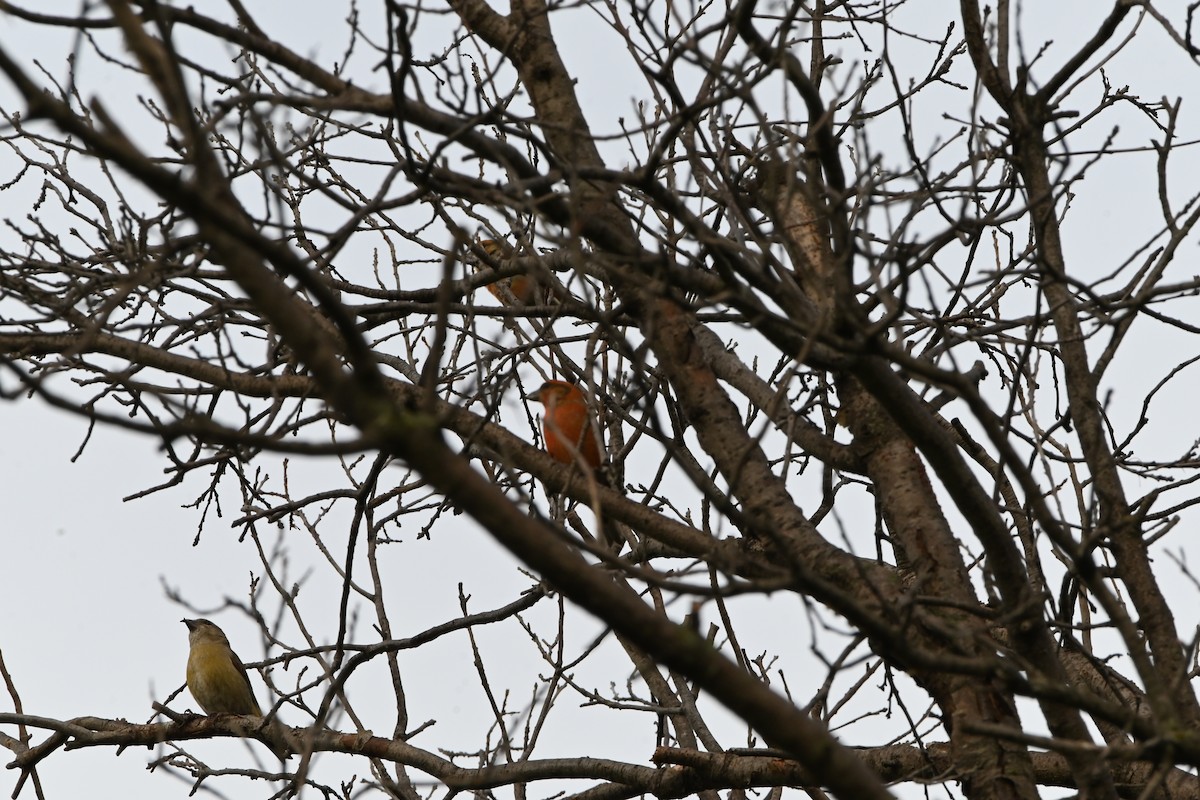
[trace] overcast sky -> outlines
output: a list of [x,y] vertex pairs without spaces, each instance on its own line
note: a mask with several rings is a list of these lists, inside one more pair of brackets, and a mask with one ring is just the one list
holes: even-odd
[[[84,420],[23,399],[0,405],[0,489],[6,516],[0,528],[0,649],[29,714],[60,718],[89,715],[147,721],[152,701],[162,701],[183,683],[187,633],[179,618],[192,614],[166,597],[163,587],[174,587],[203,610],[217,609],[226,597],[245,603],[252,571],[259,571],[252,541],[238,541],[226,522],[211,522],[194,546],[199,516],[191,504],[203,488],[203,474],[180,486],[130,503],[121,499],[163,481],[164,458],[155,440],[98,427],[78,459],[74,456],[90,433]],[[503,605],[532,583],[499,547],[462,517],[453,535],[417,541],[415,532],[385,555],[400,636],[458,616],[458,582],[471,596],[472,612]],[[1066,226],[1069,263],[1106,273],[1155,227],[1153,155],[1132,155],[1098,166],[1081,191]],[[460,742],[457,725],[480,734],[488,722],[463,636],[404,658],[412,679],[412,723],[437,718],[437,726],[415,744]],[[128,751],[118,758],[108,748],[54,755],[39,770],[49,796],[185,797],[190,787],[144,773],[145,751]],[[1110,80],[1150,99],[1184,96],[1182,139],[1200,140],[1195,111],[1197,69],[1153,35],[1110,64]],[[635,82],[613,78],[613,63],[599,53],[597,23],[580,11],[577,30],[558,29],[566,57],[599,131],[616,131],[616,118],[630,113]],[[300,51],[333,62],[341,53],[341,4],[308,2],[296,4],[251,2],[261,24]],[[1025,8],[1027,45],[1035,50],[1043,37],[1056,40],[1044,58],[1055,64],[1092,32],[1109,4],[1058,0]],[[1162,448],[1155,456],[1175,455],[1198,437],[1193,397],[1176,390],[1163,396],[1143,444]],[[1119,365],[1129,381],[1154,382],[1197,347],[1194,342],[1135,329],[1136,357]],[[53,74],[61,76],[70,41],[0,16],[0,46],[26,61],[36,57]],[[336,634],[336,584],[322,571],[304,589],[308,610],[326,642]],[[611,755],[645,763],[653,744],[653,726],[637,719],[614,731]],[[532,645],[484,630],[480,638],[494,655],[513,653],[512,674],[538,672]],[[215,615],[245,661],[261,659],[263,650],[253,628],[234,614]],[[120,102],[123,76],[110,70],[85,75],[83,82],[112,106]],[[1180,626],[1186,633],[1197,620],[1195,587],[1178,582]],[[1122,133],[1127,146],[1145,146],[1153,135],[1150,126],[1131,113]],[[1112,395],[1116,418],[1129,425],[1136,416],[1140,391]],[[243,764],[246,744],[214,741],[188,745],[216,761],[225,747]],[[795,665],[805,662],[807,641],[792,646],[769,643]],[[1175,265],[1181,281],[1196,274],[1194,246]],[[28,3],[47,13],[74,14],[78,3]],[[582,620],[571,641],[579,648],[599,631]],[[291,579],[305,574],[308,549],[296,548]],[[609,717],[583,710],[572,718],[589,725],[608,724]],[[329,463],[295,466],[316,482]],[[390,735],[391,716],[381,712],[373,723],[380,735]],[[929,126],[944,124],[937,109],[922,109]],[[0,84],[0,104],[15,108],[8,84]],[[16,774],[0,774],[0,792],[10,793]],[[923,15],[940,5],[951,20],[954,4],[919,4]],[[10,180],[12,167],[0,151],[0,180]],[[187,693],[171,702],[179,710],[196,707]],[[1174,186],[1181,198],[1194,191],[1194,180]],[[224,521],[237,519],[236,503],[220,510]],[[748,651],[767,647],[751,631]],[[565,729],[561,755],[574,755]],[[535,613],[553,615],[553,603],[546,601]],[[363,673],[362,686],[382,676]],[[597,674],[582,679],[603,681],[612,676]],[[528,693],[528,682],[510,687]],[[0,388],[14,388],[5,374]],[[260,700],[266,694],[255,675]],[[101,69],[92,58],[86,70]]]

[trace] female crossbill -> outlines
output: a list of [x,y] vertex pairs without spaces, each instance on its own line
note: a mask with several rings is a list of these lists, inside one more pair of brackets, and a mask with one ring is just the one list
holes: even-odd
[[[254,696],[246,668],[231,647],[226,636],[218,626],[206,619],[183,619],[183,623],[188,627],[190,648],[186,672],[186,683],[195,700],[208,715],[227,714],[262,716],[262,712]],[[285,760],[289,753],[276,746],[268,744],[278,757]]]

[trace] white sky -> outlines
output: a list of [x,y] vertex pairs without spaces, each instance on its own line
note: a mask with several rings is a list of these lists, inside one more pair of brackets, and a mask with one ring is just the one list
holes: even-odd
[[[0,531],[0,647],[28,713],[59,718],[88,715],[146,721],[152,700],[162,700],[182,684],[186,651],[185,610],[164,597],[164,583],[204,608],[216,608],[226,597],[245,602],[251,572],[260,570],[253,546],[217,520],[193,548],[198,514],[185,507],[203,487],[198,475],[182,487],[129,503],[120,499],[162,480],[163,460],[154,441],[100,427],[78,461],[70,461],[86,432],[86,422],[28,401],[0,404],[0,496],[6,512]],[[393,625],[402,637],[458,615],[458,581],[472,597],[472,612],[504,605],[530,584],[505,554],[461,516],[450,534],[417,541],[414,534],[385,553]],[[1152,157],[1141,154],[1101,164],[1081,186],[1065,228],[1069,263],[1107,274],[1145,237],[1156,216]],[[428,748],[478,742],[487,720],[463,635],[451,640],[403,657],[413,726],[435,717],[439,724],[413,742]],[[55,754],[39,770],[49,796],[185,797],[190,787],[144,772],[147,753],[104,750]],[[1196,139],[1196,68],[1150,31],[1145,40],[1109,65],[1110,80],[1150,99],[1184,96],[1183,139]],[[596,47],[597,23],[580,11],[577,30],[558,29],[597,131],[615,132],[617,117],[629,115],[637,80],[613,79],[613,62]],[[1112,382],[1115,417],[1128,426],[1146,383],[1156,381],[1180,360],[1198,352],[1195,341],[1137,328],[1136,342]],[[328,62],[341,57],[340,32],[322,42],[316,34],[341,31],[342,5],[306,2],[296,5],[262,1],[259,22],[298,49]],[[1109,4],[1059,1],[1028,4],[1025,32],[1031,50],[1051,31],[1056,42],[1045,58],[1055,64],[1089,34]],[[1156,449],[1163,458],[1183,450],[1198,436],[1193,397],[1177,389],[1165,396],[1139,449]],[[614,725],[605,755],[645,763],[653,744],[653,722],[644,716],[620,721],[593,709],[568,716],[593,735],[600,725]],[[507,628],[479,632],[492,661],[511,660],[504,678],[522,706],[539,668],[530,645]],[[0,17],[1,46],[27,59],[36,56],[53,74],[62,75],[63,42]],[[336,634],[336,584],[321,572],[300,596],[307,613],[326,642]],[[808,641],[780,642],[777,631],[749,631],[748,651],[779,650],[793,667],[806,662]],[[245,661],[263,656],[253,629],[233,613],[215,616]],[[1196,623],[1196,588],[1175,584],[1184,635]],[[1150,126],[1132,115],[1122,119],[1122,143],[1144,146],[1153,136]],[[223,750],[248,763],[241,743],[199,741],[189,748],[217,761]],[[1192,168],[1178,172],[1173,188],[1181,199],[1194,190],[1195,157],[1183,151]],[[570,728],[554,732],[562,746],[544,748],[541,757],[578,754]],[[581,648],[597,630],[576,613],[569,641]],[[121,92],[123,78],[117,75],[92,85],[112,105]],[[1180,281],[1197,273],[1193,244],[1172,268]],[[584,672],[580,680],[603,691],[616,673]],[[36,3],[46,13],[74,13],[77,3]],[[355,679],[366,693],[375,679],[386,692],[383,674],[366,672]],[[388,736],[392,718],[381,712],[368,725]],[[802,618],[794,598],[780,596],[787,619]],[[296,547],[293,579],[307,569],[305,550]],[[17,775],[0,772],[0,792],[8,793]],[[925,124],[938,124],[939,110],[923,109]],[[172,702],[175,709],[195,707],[186,694]],[[554,612],[546,601],[535,612],[544,621]],[[226,522],[238,517],[237,503],[223,510]],[[11,108],[11,93],[4,84],[0,102]],[[417,42],[417,54],[442,46]],[[329,470],[329,462],[296,469]],[[508,412],[518,419],[514,398]]]

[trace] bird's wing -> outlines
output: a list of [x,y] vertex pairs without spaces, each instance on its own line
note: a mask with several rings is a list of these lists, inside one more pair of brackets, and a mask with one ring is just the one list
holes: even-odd
[[262,716],[261,708],[258,703],[251,683],[248,675],[248,671],[239,657],[231,648],[230,651],[230,656],[235,667],[238,671],[244,683],[252,703],[255,708],[255,712],[258,716]]

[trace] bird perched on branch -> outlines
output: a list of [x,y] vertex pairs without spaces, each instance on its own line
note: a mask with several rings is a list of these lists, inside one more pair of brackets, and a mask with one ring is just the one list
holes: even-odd
[[[229,714],[263,716],[252,689],[246,668],[231,647],[226,636],[218,626],[206,619],[183,619],[183,623],[188,627],[190,649],[186,672],[186,683],[195,700],[208,715]],[[290,755],[287,750],[273,744],[267,744],[282,761]]]
[[[534,275],[526,273],[498,280],[485,286],[489,292],[504,305],[537,305],[547,301],[548,295],[546,288]],[[479,240],[479,246],[492,258],[498,261],[512,259],[516,254],[514,248],[505,241],[492,239]]]
[[[543,404],[544,410],[542,418],[543,439],[547,453],[557,461],[583,471],[587,477],[602,486],[613,488],[608,472],[602,466],[599,430],[588,404],[587,397],[578,385],[560,380],[548,380],[523,399]],[[604,543],[612,551],[619,552],[626,538],[623,527],[610,518],[600,516],[596,507],[597,517],[601,519],[601,532]]]
[[543,404],[545,410],[542,419],[543,433],[546,451],[556,460],[565,464],[584,465],[593,474],[599,469],[601,462],[598,430],[582,389],[576,385],[562,380],[548,380],[532,393],[526,395],[525,399]]

